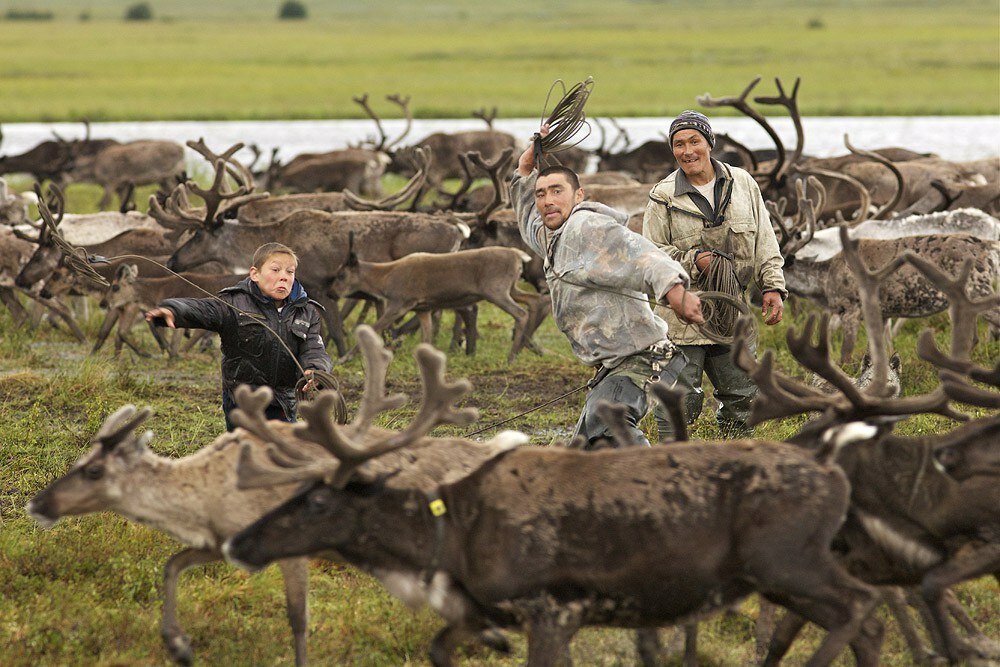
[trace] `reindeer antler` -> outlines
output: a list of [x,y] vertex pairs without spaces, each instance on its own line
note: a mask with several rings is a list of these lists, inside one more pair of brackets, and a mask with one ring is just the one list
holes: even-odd
[[420,191],[426,181],[432,162],[432,153],[423,147],[413,149],[413,163],[417,170],[415,174],[399,192],[376,201],[364,199],[346,187],[343,191],[346,205],[353,210],[364,211],[380,210],[385,211],[391,210],[402,204]]
[[147,406],[138,411],[134,405],[125,405],[107,418],[92,439],[93,444],[100,444],[105,451],[110,451],[129,438],[136,429],[152,415],[152,408]]
[[486,207],[476,213],[477,220],[484,223],[488,220],[490,214],[504,202],[505,180],[499,174],[506,170],[512,160],[513,148],[507,148],[492,162],[485,161],[479,152],[471,152],[467,154],[470,161],[489,175],[494,187],[494,197]]

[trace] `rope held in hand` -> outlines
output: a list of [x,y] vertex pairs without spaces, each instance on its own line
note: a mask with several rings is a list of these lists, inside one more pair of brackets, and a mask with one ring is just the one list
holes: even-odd
[[[567,92],[564,83],[561,79],[555,80],[548,91],[540,125],[549,125],[549,133],[544,137],[537,133],[533,136],[535,164],[540,166],[542,156],[559,152],[574,147],[589,137],[591,130],[590,124],[586,121],[585,106],[595,84],[593,76],[575,85]],[[557,86],[561,86],[564,94],[546,119],[544,109],[547,109],[553,92]],[[574,137],[578,134],[580,127],[587,127],[586,134],[574,141]]]

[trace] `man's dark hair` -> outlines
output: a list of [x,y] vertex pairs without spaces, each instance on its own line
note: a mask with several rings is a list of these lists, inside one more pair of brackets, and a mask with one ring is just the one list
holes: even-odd
[[545,168],[540,171],[537,178],[554,174],[563,174],[571,186],[574,192],[580,188],[579,176],[570,168],[560,165],[554,165]]

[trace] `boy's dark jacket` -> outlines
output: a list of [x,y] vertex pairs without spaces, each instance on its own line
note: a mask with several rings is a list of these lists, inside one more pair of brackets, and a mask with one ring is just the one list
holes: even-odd
[[158,305],[169,308],[175,313],[175,325],[179,328],[198,328],[219,332],[222,344],[222,381],[224,390],[231,392],[241,383],[259,386],[267,385],[274,390],[275,400],[289,416],[294,415],[295,398],[294,387],[301,374],[275,336],[260,324],[265,322],[288,346],[304,369],[329,371],[333,368],[320,334],[321,305],[310,299],[297,280],[280,314],[273,300],[261,292],[256,283],[247,278],[237,284],[219,292],[219,298],[247,314],[239,313],[214,299],[175,298],[165,300]]

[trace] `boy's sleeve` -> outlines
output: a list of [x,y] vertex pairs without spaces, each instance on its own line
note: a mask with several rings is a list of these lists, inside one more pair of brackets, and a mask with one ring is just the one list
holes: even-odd
[[299,361],[303,368],[309,370],[320,370],[329,373],[332,369],[332,361],[327,352],[321,334],[321,315],[315,307],[311,306],[309,310],[310,314],[310,325],[307,336],[299,354]]
[[169,308],[174,314],[175,326],[179,328],[197,328],[216,332],[221,334],[226,325],[233,317],[233,310],[215,298],[171,298],[161,301],[157,306]]

